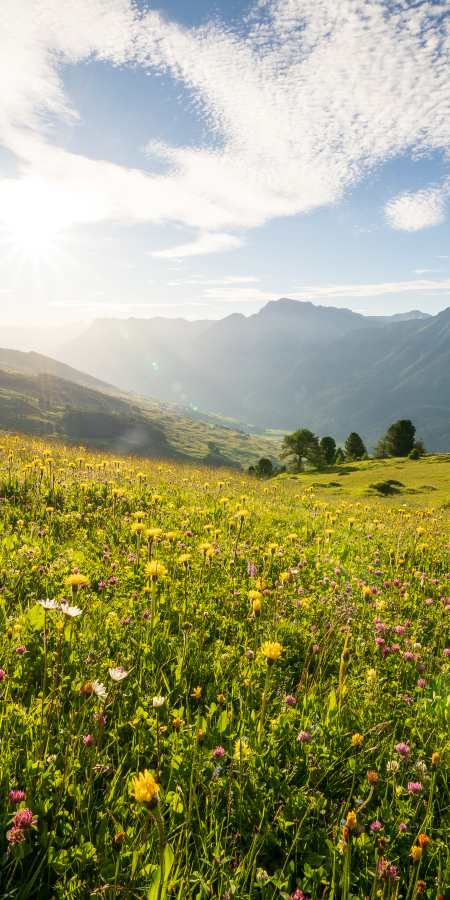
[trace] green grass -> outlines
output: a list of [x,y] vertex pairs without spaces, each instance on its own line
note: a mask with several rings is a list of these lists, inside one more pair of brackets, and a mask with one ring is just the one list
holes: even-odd
[[[109,900],[208,900],[286,900],[303,896],[316,900],[449,898],[450,892],[450,797],[448,769],[450,747],[449,520],[444,497],[450,470],[448,457],[409,462],[361,463],[327,472],[257,482],[227,468],[213,470],[195,462],[111,454],[53,438],[7,434],[0,445],[0,704],[2,748],[0,759],[0,896],[17,900],[65,900],[101,896]],[[401,493],[380,497],[368,484],[402,481]],[[149,788],[146,797],[135,788],[139,772]],[[46,598],[55,598],[54,609],[45,609]]]

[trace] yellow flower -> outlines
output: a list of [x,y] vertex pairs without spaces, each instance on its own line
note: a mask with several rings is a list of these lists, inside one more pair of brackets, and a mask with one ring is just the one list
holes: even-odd
[[414,862],[417,862],[421,860],[423,851],[422,847],[414,845],[411,849],[411,855]]
[[260,599],[256,599],[252,601],[253,612],[256,614],[261,612],[262,605]]
[[418,527],[416,530],[416,532],[419,536],[427,534],[426,533],[426,529],[425,529],[422,527]]
[[[63,631],[65,626],[63,622],[60,621],[56,623],[56,629],[59,631]],[[11,629],[11,633],[12,635],[12,631]]]
[[160,788],[151,774],[147,769],[143,772],[139,773],[139,777],[132,780],[134,791],[134,796],[137,802],[144,805],[155,806],[157,802],[157,798]]
[[66,584],[67,584],[73,587],[77,587],[81,584],[87,582],[88,579],[84,575],[80,574],[72,574],[66,578]]
[[87,682],[84,687],[84,690],[86,694],[92,694],[93,689],[93,685],[92,682]]
[[198,742],[202,745],[205,739],[205,733],[201,728],[200,730],[199,728],[197,738],[198,736]]
[[141,523],[136,523],[131,526],[131,533],[134,534],[138,533],[139,534],[145,531],[145,525]]
[[352,517],[349,517],[348,519],[348,523],[350,527],[355,524],[356,519]]
[[250,590],[247,595],[250,600],[261,600],[262,598],[262,594],[258,591],[254,590]]
[[162,535],[162,528],[147,528],[145,535],[148,541],[154,541],[161,533]]
[[171,543],[175,540],[176,536],[176,533],[174,532],[167,532],[165,536],[166,540],[167,540]]
[[242,522],[249,514],[250,514],[248,510],[244,509],[240,509],[235,513],[236,518],[240,518]]
[[275,543],[269,543],[268,546],[268,550],[272,553],[276,550],[278,549],[278,545]]
[[152,501],[156,504],[162,501],[163,498],[159,495],[154,494],[152,498]]
[[297,539],[298,539],[298,535],[296,533],[292,533],[287,535],[287,539],[293,541]]
[[261,646],[261,651],[266,658],[266,660],[270,660],[273,662],[281,657],[282,651],[283,653],[283,648],[281,644],[277,642],[265,641]]
[[155,560],[153,562],[147,563],[145,567],[145,571],[147,575],[154,582],[156,582],[167,574],[167,570],[162,564]]
[[177,717],[173,719],[172,724],[175,729],[179,729],[181,727],[182,723],[183,720],[181,718]]
[[353,745],[357,748],[361,746],[363,740],[363,736],[359,733],[355,733],[352,737],[351,740]]
[[347,816],[346,825],[346,826],[349,830],[353,830],[356,829],[357,825],[357,817],[355,813],[356,812],[350,811]]
[[218,703],[223,703],[225,700],[225,698],[223,694],[219,693],[217,696],[217,699]]
[[235,743],[233,759],[243,763],[248,757],[252,755],[252,751],[248,746],[246,738],[240,738]]
[[199,701],[201,699],[202,689],[199,685],[198,687],[194,688],[193,693],[190,695],[194,697]]
[[187,567],[188,564],[191,558],[191,554],[187,553],[183,553],[185,554],[181,554],[178,558],[178,562],[186,567]]
[[433,766],[437,765],[438,762],[440,758],[440,753],[438,752],[434,752],[431,757],[431,761]]
[[204,542],[206,543],[201,543],[198,548],[198,550],[202,552],[206,555],[207,551],[211,550],[213,546],[209,543]]

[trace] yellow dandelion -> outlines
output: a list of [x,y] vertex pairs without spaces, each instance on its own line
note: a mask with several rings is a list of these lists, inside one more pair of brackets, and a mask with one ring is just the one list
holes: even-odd
[[187,568],[188,564],[191,559],[191,554],[189,553],[183,553],[185,554],[181,554],[178,558],[178,562],[183,565]]
[[145,525],[141,523],[136,523],[132,525],[130,530],[132,534],[139,534],[143,533],[146,529],[145,530]]
[[352,737],[351,739],[352,743],[355,747],[355,748],[359,748],[361,745],[363,741],[363,736],[359,733],[355,733]]
[[198,687],[194,688],[193,693],[190,695],[192,696],[199,701],[201,699],[202,689],[200,686],[196,686]]
[[143,773],[139,773],[139,777],[132,780],[132,783],[134,790],[133,794],[135,798],[136,802],[140,803],[149,808],[155,807],[158,800],[158,795],[160,788],[151,773],[146,770]]
[[278,642],[266,641],[261,646],[261,650],[262,654],[266,657],[268,664],[273,664],[276,660],[280,659],[283,649],[282,645]]
[[146,564],[145,568],[145,572],[148,577],[154,582],[156,582],[167,574],[167,569],[160,563],[155,560],[151,562]]
[[357,817],[354,811],[350,811],[347,815],[346,826],[349,830],[353,830],[356,829],[357,825]]
[[147,529],[146,534],[147,539],[149,542],[153,542],[158,536],[162,534],[162,529],[158,528],[149,528],[151,529]]

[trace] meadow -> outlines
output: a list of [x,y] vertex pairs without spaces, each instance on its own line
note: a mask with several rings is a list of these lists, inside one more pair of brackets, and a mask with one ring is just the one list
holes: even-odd
[[450,897],[450,798],[448,782],[450,686],[449,457],[427,457],[417,462],[382,459],[261,482],[229,469],[210,469],[190,463],[112,455],[53,439],[3,433],[0,442],[0,682],[2,751],[0,757],[0,895],[15,900],[86,897],[197,900],[274,900]]

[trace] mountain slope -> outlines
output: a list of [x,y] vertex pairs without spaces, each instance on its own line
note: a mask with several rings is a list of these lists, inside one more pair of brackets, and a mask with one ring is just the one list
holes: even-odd
[[27,374],[36,375],[45,373],[54,375],[71,381],[78,384],[91,385],[95,387],[107,389],[113,387],[105,382],[85,373],[79,371],[71,366],[47,356],[32,351],[28,352],[0,348],[0,366],[6,369]]
[[[177,401],[227,416],[240,417],[249,415],[245,398],[277,379],[285,377],[302,358],[323,348],[354,329],[373,329],[389,321],[390,317],[366,317],[351,310],[317,306],[311,303],[283,298],[269,303],[258,312],[248,317],[236,313],[215,322],[206,321],[188,322],[182,319],[164,319],[160,317],[144,320],[131,318],[125,321],[114,319],[96,319],[84,334],[50,353],[56,359],[62,359],[98,377],[112,381],[122,388],[154,396],[163,401]],[[406,316],[426,316],[417,311]]]
[[403,321],[365,333],[353,332],[328,347],[326,354],[310,356],[297,365],[289,376],[273,385],[269,391],[260,391],[248,399],[256,420],[263,424],[266,420],[279,427],[295,428],[305,424],[322,434],[329,433],[343,441],[352,430],[359,432],[370,447],[392,422],[399,418],[411,418],[430,450],[443,452],[450,448],[450,308],[429,319]]

